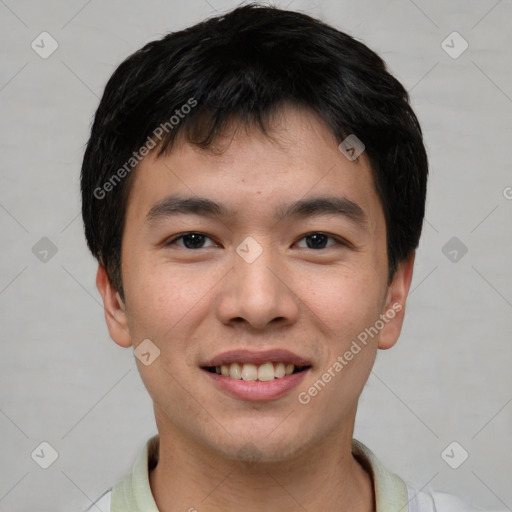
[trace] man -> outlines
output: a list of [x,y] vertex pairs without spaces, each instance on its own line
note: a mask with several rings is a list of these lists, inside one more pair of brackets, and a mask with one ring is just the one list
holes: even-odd
[[250,4],[150,43],[124,61],[109,80],[95,117],[82,168],[83,216],[88,247],[99,262],[96,282],[104,302],[106,322],[112,339],[122,347],[133,347],[140,375],[153,401],[158,434],[147,441],[130,475],[107,491],[95,505],[101,510],[147,512],[261,510],[365,512],[471,510],[460,499],[443,493],[419,492],[388,471],[366,446],[352,438],[358,400],[372,368],[378,350],[393,347],[400,334],[424,213],[428,166],[421,130],[403,86],[388,73],[380,57],[352,37],[304,14]]

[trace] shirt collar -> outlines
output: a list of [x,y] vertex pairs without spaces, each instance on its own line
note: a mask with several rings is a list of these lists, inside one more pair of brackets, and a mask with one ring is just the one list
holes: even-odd
[[370,472],[372,476],[374,488],[376,507],[376,512],[407,512],[408,508],[408,498],[407,487],[402,479],[388,470],[368,447],[356,439],[352,439],[352,452],[360,462],[366,471]]
[[[158,461],[159,437],[157,433],[146,442],[133,467],[132,473],[123,480],[112,489],[112,497],[111,512],[159,512],[152,494],[149,481],[149,471],[155,467]],[[408,499],[406,484],[396,475],[389,472],[368,447],[356,439],[352,439],[352,452],[367,472],[371,473],[374,489],[376,505],[376,512],[406,512]]]

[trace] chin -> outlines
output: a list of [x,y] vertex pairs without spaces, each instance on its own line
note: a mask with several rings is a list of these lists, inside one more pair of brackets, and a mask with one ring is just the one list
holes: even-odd
[[[242,436],[234,435],[227,440],[228,445],[211,447],[223,457],[228,459],[235,460],[244,463],[249,467],[255,464],[262,463],[274,463],[292,459],[297,456],[306,449],[303,436],[296,440],[279,438],[271,439],[267,433],[259,437],[254,435],[248,436],[243,441]],[[234,439],[238,439],[236,443],[232,443]]]

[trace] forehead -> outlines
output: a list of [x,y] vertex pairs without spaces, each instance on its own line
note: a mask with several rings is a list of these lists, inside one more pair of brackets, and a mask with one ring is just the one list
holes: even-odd
[[153,152],[140,163],[133,177],[127,211],[127,222],[139,222],[151,216],[156,206],[170,196],[206,198],[224,207],[231,217],[282,216],[286,206],[308,198],[329,196],[346,199],[345,206],[352,204],[352,213],[360,207],[370,224],[374,224],[381,211],[369,163],[364,152],[356,161],[350,161],[338,148],[339,142],[321,118],[313,112],[292,107],[285,107],[278,112],[269,127],[270,138],[255,126],[247,128],[234,120],[215,141],[215,151],[205,150],[178,139],[171,152],[158,158]]

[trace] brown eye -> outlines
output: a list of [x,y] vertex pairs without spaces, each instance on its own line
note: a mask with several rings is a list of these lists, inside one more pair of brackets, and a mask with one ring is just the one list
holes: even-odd
[[[310,233],[300,238],[306,240],[306,248],[313,249],[322,249],[329,248],[333,245],[343,245],[343,243],[338,239],[334,237],[324,233],[320,232],[316,232],[314,233]],[[327,247],[325,246],[328,239],[334,240],[335,244]]]
[[[206,239],[211,239],[204,234],[197,232],[189,232],[178,236],[169,241],[165,243],[165,246],[178,245],[178,247],[183,247],[187,249],[199,249],[204,248],[203,245]],[[179,240],[183,240],[183,245],[174,244]]]

